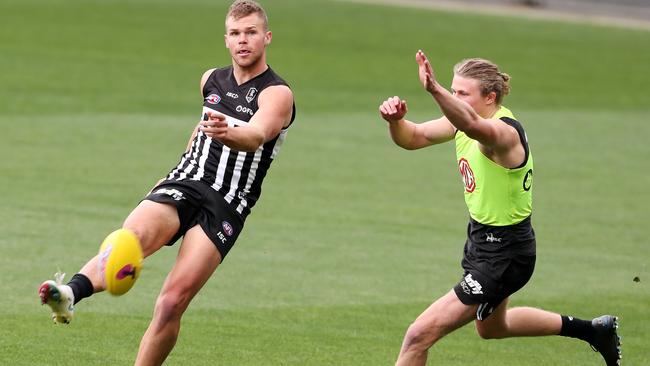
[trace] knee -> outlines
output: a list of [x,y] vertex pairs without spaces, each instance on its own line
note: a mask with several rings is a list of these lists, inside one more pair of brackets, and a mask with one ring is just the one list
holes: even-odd
[[171,291],[169,292],[164,292],[157,298],[154,314],[154,318],[161,323],[167,323],[180,320],[189,303],[189,296],[184,295],[182,292]]
[[140,225],[136,222],[132,222],[127,218],[123,225],[123,229],[131,231],[138,239],[143,252],[144,257],[146,258],[158,249],[165,243],[159,245],[156,241],[156,237],[154,233],[149,229],[143,225]]
[[150,234],[143,227],[142,229],[140,225],[135,224],[137,223],[131,222],[128,217],[123,224],[122,228],[127,230],[133,233],[138,239],[142,247],[143,243],[145,243],[149,241]]
[[405,350],[409,351],[422,352],[428,350],[436,341],[442,337],[442,329],[434,324],[424,326],[416,322],[411,324],[407,330],[404,340],[403,346]]
[[500,339],[505,337],[505,333],[503,330],[492,327],[486,327],[478,326],[476,327],[478,335],[483,339]]

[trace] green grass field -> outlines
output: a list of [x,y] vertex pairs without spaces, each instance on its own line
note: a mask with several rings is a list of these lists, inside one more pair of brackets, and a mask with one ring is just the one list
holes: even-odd
[[[269,63],[293,85],[299,115],[267,180],[263,194],[235,248],[188,309],[177,345],[166,365],[389,365],[394,362],[406,327],[425,307],[457,282],[467,216],[451,144],[409,153],[393,145],[376,110],[382,99],[397,94],[409,100],[409,118],[420,121],[440,113],[418,84],[414,54],[419,47],[427,52],[442,83],[449,85],[452,65],[463,57],[488,57],[512,75],[513,94],[505,101],[526,127],[535,158],[535,227],[538,237],[538,262],[533,280],[510,301],[587,318],[610,312],[620,316],[625,365],[650,365],[648,309],[650,305],[650,242],[644,229],[650,204],[647,137],[650,133],[650,32],[572,24],[364,5],[318,0],[306,2],[278,0],[265,2],[274,36]],[[178,248],[166,248],[146,260],[141,278],[130,292],[119,299],[102,293],[81,302],[70,326],[54,326],[37,299],[36,288],[59,268],[71,275],[96,252],[105,235],[116,228],[154,183],[175,164],[200,113],[199,78],[205,69],[230,63],[222,38],[227,1],[0,0],[0,152],[2,159],[0,222],[0,365],[132,365],[159,290]],[[566,365],[602,365],[601,358],[582,342],[556,337],[484,341],[467,326],[444,339],[430,351],[430,365]]]

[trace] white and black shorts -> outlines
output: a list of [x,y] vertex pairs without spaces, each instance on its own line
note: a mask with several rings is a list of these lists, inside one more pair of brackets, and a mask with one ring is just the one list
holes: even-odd
[[479,304],[476,316],[478,320],[485,320],[501,302],[520,289],[529,281],[534,271],[536,256],[536,247],[534,232],[530,223],[530,217],[515,225],[499,227],[484,225],[472,220],[468,225],[468,238],[465,244],[463,259],[461,263],[464,273],[460,281],[453,289],[462,303],[469,305]]
[[176,208],[179,216],[180,226],[178,231],[167,245],[172,245],[190,229],[196,225],[200,226],[215,245],[220,253],[223,260],[235,243],[244,226],[244,219],[234,210],[228,204],[219,193],[204,183],[197,181],[163,181],[152,190],[144,199],[160,203],[170,204]]

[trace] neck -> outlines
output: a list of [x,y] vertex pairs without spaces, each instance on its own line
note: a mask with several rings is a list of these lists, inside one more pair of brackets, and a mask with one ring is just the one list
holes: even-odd
[[497,112],[500,108],[502,106],[498,105],[493,105],[486,108],[483,113],[479,113],[483,118],[488,119],[492,118]]
[[261,57],[258,61],[251,65],[244,67],[238,65],[237,63],[233,62],[233,73],[236,80],[238,84],[242,84],[246,82],[267,70],[268,68],[265,57]]

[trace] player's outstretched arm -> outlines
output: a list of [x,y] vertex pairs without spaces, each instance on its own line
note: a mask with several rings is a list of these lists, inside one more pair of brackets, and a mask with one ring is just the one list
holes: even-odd
[[448,141],[453,137],[455,130],[446,118],[442,118],[418,124],[412,122],[404,119],[407,112],[407,105],[405,100],[401,100],[398,96],[394,96],[383,102],[379,107],[379,111],[383,119],[388,121],[391,137],[396,144],[401,147],[408,150],[419,149],[428,146]]
[[214,112],[207,112],[208,120],[200,122],[199,129],[210,137],[218,140],[232,149],[240,151],[255,152],[261,145],[277,136],[281,129],[289,124],[293,110],[293,94],[288,87],[281,85],[265,88],[258,97],[258,109],[247,125],[229,126],[224,115]]
[[470,105],[454,96],[437,82],[431,66],[425,54],[420,49],[416,54],[416,58],[420,79],[424,87],[433,97],[445,116],[452,125],[459,130],[463,131],[467,136],[478,141],[484,145],[499,150],[507,150],[519,143],[519,138],[515,129],[503,122],[482,118]]

